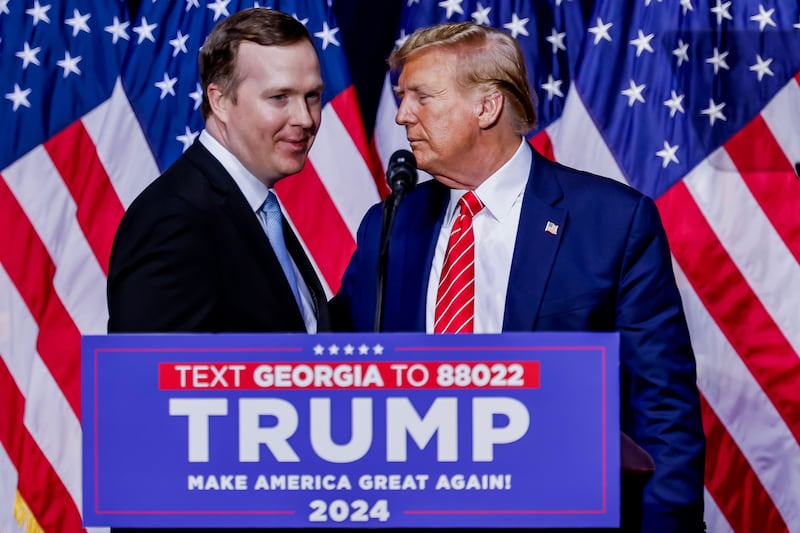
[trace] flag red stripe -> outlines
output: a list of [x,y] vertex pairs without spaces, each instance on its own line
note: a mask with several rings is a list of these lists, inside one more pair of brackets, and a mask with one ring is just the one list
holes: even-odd
[[556,160],[552,141],[545,129],[543,129],[529,140],[530,143],[540,154],[553,161]]
[[376,161],[379,168],[379,173],[374,175],[377,177],[375,178],[378,185],[378,193],[382,202],[391,192],[388,182],[386,178],[386,174],[383,168],[378,149],[374,135],[370,143],[370,149],[374,155]]
[[332,99],[330,103],[344,126],[350,134],[352,140],[370,171],[372,175],[379,192],[390,192],[386,182],[380,160],[374,148],[367,143],[367,138],[364,128],[360,108],[354,86],[351,85]]
[[689,192],[684,183],[680,182],[659,198],[658,204],[673,254],[708,311],[756,380],[770,399],[796,439],[800,440],[800,382],[800,360],[717,239]]
[[705,472],[705,485],[734,531],[788,531],[787,526],[758,477],[705,398],[701,396],[701,411],[707,442],[707,448]]
[[124,214],[124,208],[114,190],[103,165],[97,155],[94,144],[80,119],[47,141],[43,145],[68,188],[77,206],[77,220],[104,273],[108,275],[108,264],[115,230]]
[[800,261],[800,224],[797,224],[797,214],[800,203],[800,189],[793,166],[779,146],[762,116],[758,115],[746,126],[740,130],[726,143],[725,148],[754,197],[792,253],[796,260]]
[[39,333],[36,344],[38,352],[78,418],[80,418],[80,333],[66,310],[53,285],[55,267],[46,249],[4,179],[0,179],[0,229],[0,261],[39,327]]
[[275,188],[288,214],[329,287],[334,293],[338,290],[344,270],[355,248],[355,241],[348,228],[318,176],[310,159],[301,172],[285,180],[279,181]]
[[[24,415],[25,399],[0,356],[0,403],[4,408],[3,416],[0,416],[0,440],[19,473],[18,482],[18,491],[27,504],[40,526],[46,531],[70,532],[83,531],[80,513],[66,488],[23,423]],[[13,505],[10,501],[3,505]]]

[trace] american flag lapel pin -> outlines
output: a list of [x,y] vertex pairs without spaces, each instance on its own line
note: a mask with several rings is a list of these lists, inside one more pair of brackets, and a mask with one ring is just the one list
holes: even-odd
[[546,222],[545,230],[546,232],[553,235],[557,235],[557,234],[559,227],[558,225],[551,221]]

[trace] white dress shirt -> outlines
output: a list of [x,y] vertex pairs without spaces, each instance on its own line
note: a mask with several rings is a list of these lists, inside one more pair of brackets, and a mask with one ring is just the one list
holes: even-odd
[[[222,165],[231,176],[243,194],[265,232],[266,230],[265,224],[258,212],[269,194],[270,190],[264,183],[259,180],[229,151],[223,146],[204,129],[200,134],[199,140],[203,145]],[[302,302],[301,311],[308,333],[317,333],[317,321],[314,311],[311,295],[302,275],[292,258],[292,262]]]
[[[500,333],[502,329],[510,271],[521,210],[523,195],[532,163],[532,156],[523,137],[518,149],[511,159],[507,162],[474,191],[485,207],[473,217],[473,231],[475,242],[475,302],[474,333]],[[453,223],[459,211],[458,202],[466,190],[452,189],[447,210],[437,242],[429,280],[426,304],[426,332],[433,333],[435,306],[439,281]]]

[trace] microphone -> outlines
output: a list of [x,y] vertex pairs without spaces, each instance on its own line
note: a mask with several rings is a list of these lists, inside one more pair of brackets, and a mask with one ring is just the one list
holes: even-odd
[[407,193],[414,189],[418,180],[418,176],[416,164],[416,160],[412,152],[404,149],[401,149],[394,152],[391,157],[388,165],[386,175],[389,186],[396,201]]
[[381,236],[377,277],[376,304],[374,322],[374,332],[381,332],[383,328],[383,312],[386,289],[385,281],[387,276],[389,249],[389,237],[395,214],[402,198],[416,186],[418,179],[418,175],[415,156],[409,150],[401,149],[393,153],[388,164],[386,174],[388,184],[392,192],[386,199],[383,205],[382,217]]

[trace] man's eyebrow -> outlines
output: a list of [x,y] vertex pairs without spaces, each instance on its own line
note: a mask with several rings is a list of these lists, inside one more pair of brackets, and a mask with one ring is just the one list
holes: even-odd
[[263,90],[264,93],[282,94],[306,94],[314,92],[324,92],[324,82],[307,88],[303,88],[289,85],[285,86],[275,86],[265,87]]
[[418,92],[424,88],[418,84],[413,84],[402,88],[396,85],[391,88],[395,94],[402,94],[406,92]]

